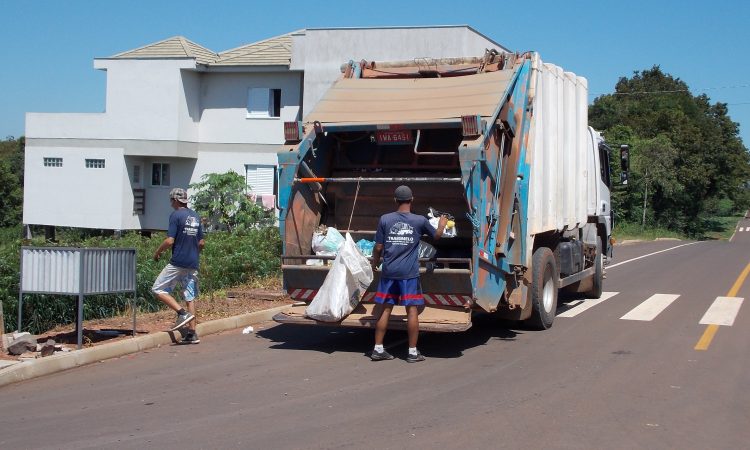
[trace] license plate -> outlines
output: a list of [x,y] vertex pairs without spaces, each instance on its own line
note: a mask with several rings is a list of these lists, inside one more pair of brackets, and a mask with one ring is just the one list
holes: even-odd
[[413,142],[411,130],[376,130],[376,140],[378,144],[383,145],[413,144]]

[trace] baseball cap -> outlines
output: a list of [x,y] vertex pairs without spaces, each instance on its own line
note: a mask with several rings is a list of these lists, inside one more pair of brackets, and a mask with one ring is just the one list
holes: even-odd
[[402,185],[396,188],[394,196],[397,201],[405,201],[412,200],[413,196],[411,189],[408,186]]
[[188,202],[188,197],[187,193],[184,189],[180,188],[174,188],[170,191],[169,196],[169,198],[172,199],[176,200],[182,203],[187,204]]

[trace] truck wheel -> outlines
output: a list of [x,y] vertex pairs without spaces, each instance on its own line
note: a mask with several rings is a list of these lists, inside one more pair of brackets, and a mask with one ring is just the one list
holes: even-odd
[[597,237],[597,241],[596,256],[594,262],[595,272],[592,279],[592,289],[585,294],[589,297],[597,299],[601,297],[603,286],[603,275],[604,271],[603,266],[603,254],[602,256],[603,248],[601,237]]
[[530,291],[531,298],[531,302],[533,309],[532,316],[528,320],[529,325],[537,329],[543,330],[551,328],[556,313],[558,292],[558,276],[556,264],[554,256],[551,250],[545,247],[541,247],[534,252],[532,260],[532,275]]

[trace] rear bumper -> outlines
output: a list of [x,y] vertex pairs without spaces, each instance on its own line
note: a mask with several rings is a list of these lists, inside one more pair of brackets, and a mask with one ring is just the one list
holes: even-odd
[[[336,326],[358,328],[374,328],[378,318],[373,315],[375,304],[359,304],[351,314],[339,322],[322,322],[307,318],[304,314],[306,305],[294,306],[275,315],[272,320],[280,323],[308,325]],[[459,332],[468,330],[471,326],[471,310],[439,307],[425,307],[419,312],[419,331],[442,332]],[[407,323],[405,307],[394,306],[389,321],[389,329],[406,330]]]

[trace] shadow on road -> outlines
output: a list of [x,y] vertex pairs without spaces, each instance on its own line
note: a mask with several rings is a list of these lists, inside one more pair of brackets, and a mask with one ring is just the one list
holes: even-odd
[[[370,329],[282,324],[268,329],[258,331],[257,335],[272,342],[270,349],[315,351],[330,354],[337,352],[346,352],[368,354],[372,350],[374,330]],[[420,333],[419,348],[426,357],[441,358],[456,358],[462,356],[466,350],[484,345],[493,340],[514,341],[517,335],[523,333],[523,329],[514,322],[501,320],[489,314],[473,314],[473,327],[464,332],[454,333]],[[386,335],[385,346],[396,353],[406,353],[407,341],[407,332],[398,330],[391,330]]]

